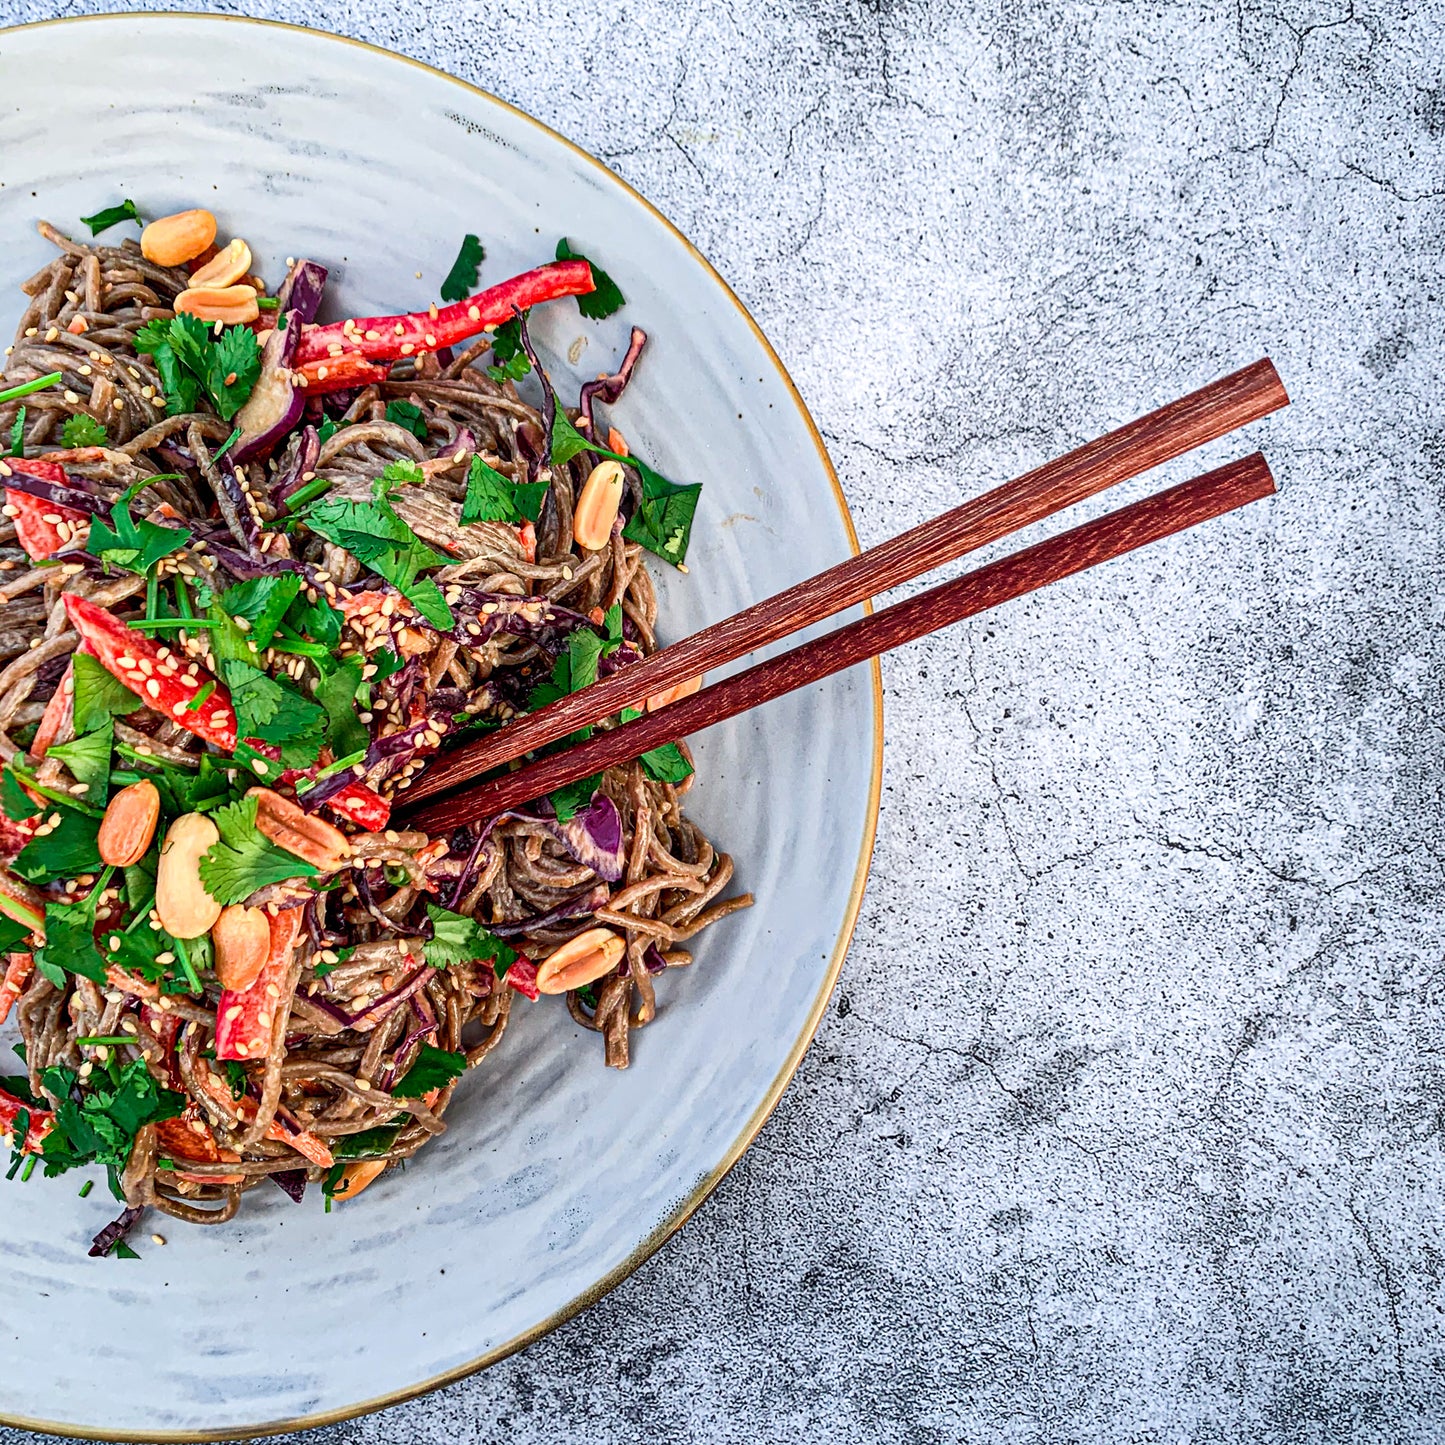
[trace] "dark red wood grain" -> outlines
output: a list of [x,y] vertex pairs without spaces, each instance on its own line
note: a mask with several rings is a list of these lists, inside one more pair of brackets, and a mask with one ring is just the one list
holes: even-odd
[[1221,437],[1288,404],[1288,398],[1273,364],[1266,358],[1167,405],[701,631],[505,727],[436,758],[414,779],[409,804],[439,794],[586,726],[899,585]]
[[486,818],[735,715],[922,636],[1273,493],[1275,484],[1262,455],[1256,453],[1028,548],[892,606],[709,687],[688,698],[494,780],[461,789],[405,814],[407,825],[435,834]]

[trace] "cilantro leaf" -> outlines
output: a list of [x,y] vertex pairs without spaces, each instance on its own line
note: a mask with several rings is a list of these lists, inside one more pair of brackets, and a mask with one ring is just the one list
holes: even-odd
[[465,1053],[450,1053],[423,1043],[416,1060],[406,1074],[391,1091],[393,1098],[421,1098],[434,1089],[443,1088],[465,1073],[467,1066]]
[[493,521],[515,524],[525,520],[534,522],[538,520],[550,483],[546,482],[515,484],[476,455],[470,465],[467,490],[460,519],[463,525],[484,521]]
[[612,315],[625,304],[625,299],[612,278],[592,261],[571,249],[566,238],[561,238],[556,249],[556,260],[585,260],[590,267],[595,285],[595,291],[575,297],[581,315],[589,319],[600,320]]
[[15,457],[23,457],[24,445],[24,432],[26,420],[26,407],[22,404],[18,410],[11,429],[9,455]]
[[107,445],[109,439],[105,427],[98,421],[87,413],[78,413],[68,417],[62,428],[62,441],[65,448],[100,447]]
[[485,251],[477,235],[469,233],[464,236],[458,254],[440,288],[440,296],[445,301],[458,302],[466,299],[476,289],[480,265],[485,257]]
[[220,417],[229,422],[249,398],[259,376],[261,363],[259,346],[254,332],[248,326],[237,325],[226,328],[212,343],[207,356],[207,368],[203,381]]
[[297,634],[311,639],[329,648],[335,647],[341,637],[344,615],[318,594],[317,602],[311,603],[301,596],[288,608],[284,621],[285,626]]
[[612,604],[605,613],[603,623],[606,634],[606,640],[603,650],[603,656],[610,656],[619,649],[624,639],[622,623],[622,608],[620,601]]
[[243,739],[253,737],[281,748],[283,767],[308,766],[318,757],[327,718],[325,709],[304,697],[290,684],[273,678],[251,663],[234,659],[222,662],[221,668],[230,691],[237,718],[238,736]]
[[60,759],[75,777],[77,784],[86,784],[86,792],[78,796],[92,805],[103,805],[107,796],[111,755],[113,748],[113,721],[108,715],[102,724],[92,731],[82,734],[65,744],[52,746],[46,756]]
[[[6,916],[0,916],[0,953],[8,952],[23,943],[26,948],[30,947],[28,940],[32,931],[24,925]],[[0,1088],[7,1087],[1,1081]]]
[[98,516],[92,520],[85,550],[109,564],[143,576],[162,558],[183,548],[193,535],[188,528],[163,526],[146,520],[136,523],[130,513],[128,502],[123,498],[112,507],[110,525]]
[[403,427],[423,442],[427,440],[428,429],[421,408],[413,403],[402,400],[393,400],[387,404],[385,412],[386,420]]
[[250,797],[220,809],[212,815],[220,834],[220,841],[201,858],[199,868],[202,884],[211,897],[224,905],[239,902],[261,887],[292,878],[316,876],[318,868],[274,844],[256,829],[257,798]]
[[[521,322],[514,316],[497,327],[492,337],[493,364],[488,367],[488,375],[498,383],[519,380],[527,375],[531,369],[531,363],[521,343]],[[523,314],[530,315],[530,309]]]
[[106,964],[95,944],[93,934],[99,891],[96,887],[86,899],[73,903],[47,903],[45,910],[45,943],[34,950],[36,965],[42,975],[58,987],[64,987],[64,974],[71,973],[104,985]]
[[244,617],[250,622],[249,639],[259,649],[264,649],[270,644],[283,617],[297,597],[302,587],[302,577],[295,572],[277,576],[261,577],[237,584],[220,593],[217,600],[231,617]]
[[359,720],[354,709],[355,696],[361,684],[362,658],[352,655],[320,681],[314,694],[315,700],[325,711],[327,718],[326,742],[336,758],[343,758],[368,747],[370,739],[369,731]]
[[439,631],[449,631],[456,626],[455,619],[437,583],[429,578],[403,585],[399,584],[399,588],[423,618]]
[[409,459],[399,459],[388,464],[381,474],[381,478],[374,485],[374,493],[379,498],[385,499],[401,485],[423,485],[426,479],[425,474],[418,463]]
[[388,1153],[394,1145],[401,1129],[400,1124],[378,1126],[336,1139],[332,1147],[332,1154],[335,1159],[361,1159],[381,1157]]
[[498,977],[504,977],[507,970],[517,957],[516,951],[475,919],[428,903],[426,911],[434,926],[434,937],[424,945],[424,955],[428,963],[439,969],[474,961],[492,961]]
[[100,820],[63,805],[53,810],[61,819],[55,830],[26,844],[11,865],[11,870],[32,884],[43,884],[99,870],[101,863],[97,841]]
[[0,776],[0,805],[6,818],[16,822],[32,817],[41,809],[42,805],[34,801],[20,786],[12,767],[6,766]]
[[643,753],[639,759],[644,771],[653,780],[676,784],[683,781],[694,772],[693,766],[687,761],[677,744],[669,743]]
[[99,234],[123,221],[131,220],[139,222],[141,217],[133,201],[128,198],[119,204],[104,208],[93,215],[81,218],[82,223],[88,226],[93,237]]
[[135,711],[142,705],[134,692],[111,674],[95,659],[84,653],[75,653],[71,660],[74,694],[73,705],[75,730],[82,733],[92,731],[111,715],[124,716]]
[[562,786],[548,795],[559,822],[567,822],[588,805],[602,782],[602,774],[598,773]]

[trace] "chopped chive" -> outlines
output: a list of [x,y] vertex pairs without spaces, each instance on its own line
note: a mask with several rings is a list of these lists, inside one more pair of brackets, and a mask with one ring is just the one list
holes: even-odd
[[160,594],[160,583],[158,573],[153,569],[147,578],[146,595],[146,617],[154,617],[159,606]]
[[30,1154],[27,1158],[24,1166],[20,1175],[21,1182],[27,1182],[31,1176],[38,1161],[38,1157],[34,1154]]
[[97,1047],[101,1046],[136,1045],[139,1041],[135,1036],[117,1036],[89,1036],[81,1037],[76,1040],[78,1045]]
[[317,477],[286,498],[285,503],[288,512],[293,514],[301,507],[330,488],[333,484],[332,479]]
[[57,371],[47,375],[0,392],[0,404],[15,400],[51,386],[62,380],[63,372]]
[[264,310],[274,310],[279,308],[279,297],[258,297],[256,303],[259,309]]
[[187,952],[184,941],[174,937],[173,942],[177,960],[181,967],[192,994],[199,995],[202,991],[201,983]]
[[328,661],[331,657],[331,651],[319,643],[308,643],[301,641],[291,641],[274,637],[269,646],[270,650],[278,652],[309,657],[321,661]]
[[166,618],[149,615],[142,619],[129,621],[127,625],[136,630],[146,631],[164,628],[188,628],[203,629],[219,627],[221,623],[208,619],[179,617],[175,618]]
[[16,777],[42,796],[49,800],[95,818],[103,817],[104,811],[79,802],[75,796],[50,789],[36,780],[34,776],[23,770],[12,761],[11,767]]
[[79,1198],[83,1199],[87,1197],[94,1188],[94,1181],[88,1179],[83,1184],[79,1192]]
[[183,576],[177,575],[175,579],[177,596],[178,611],[181,617],[188,620],[192,620],[193,616],[188,587]]
[[216,684],[214,680],[209,680],[201,689],[196,696],[187,706],[186,711],[192,712],[197,710],[215,690]]

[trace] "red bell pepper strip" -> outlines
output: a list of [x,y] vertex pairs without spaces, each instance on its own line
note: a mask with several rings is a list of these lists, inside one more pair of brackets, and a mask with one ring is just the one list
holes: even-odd
[[352,783],[326,801],[325,806],[343,818],[366,831],[375,832],[384,830],[390,821],[391,803],[370,788],[360,783]]
[[0,1023],[3,1023],[31,977],[35,968],[33,955],[28,952],[11,953],[3,980],[0,984]]
[[[88,599],[66,593],[63,600],[70,620],[89,650],[109,672],[133,691],[148,706],[225,752],[233,752],[238,742],[235,715],[226,686],[173,650],[131,628]],[[198,707],[191,706],[208,683],[214,688]]]
[[29,1113],[29,1125],[26,1137],[21,1147],[25,1153],[39,1153],[44,1139],[53,1126],[54,1114],[52,1110],[29,1105],[0,1088],[0,1134],[12,1134],[19,1115],[24,1111]]
[[[42,759],[54,743],[73,713],[74,680],[73,665],[68,662],[66,668],[42,716],[30,748],[31,756]],[[83,644],[81,651],[87,650]]]
[[518,956],[508,968],[505,977],[505,983],[534,1002],[541,998],[537,982],[537,966],[523,956]]
[[[6,508],[12,510],[17,540],[32,560],[47,560],[63,549],[74,546],[82,540],[82,531],[88,529],[91,518],[87,513],[8,487],[4,489]],[[11,461],[11,470],[25,470],[30,474],[63,483],[66,476],[58,466],[50,463],[46,470],[58,474],[53,478],[39,471],[40,462],[26,462],[23,466]]]
[[[265,1137],[269,1141],[285,1143],[321,1168],[329,1168],[334,1162],[334,1157],[328,1147],[316,1136],[301,1128],[283,1107],[277,1110],[277,1117],[266,1130]],[[244,1096],[239,1100],[234,1099],[229,1089],[208,1069],[200,1069],[196,1075],[200,1084],[225,1110],[229,1110],[247,1121],[254,1119],[258,1106],[252,1098]]]
[[493,286],[465,300],[427,311],[400,315],[366,318],[303,329],[295,364],[301,367],[354,353],[369,361],[394,361],[406,356],[456,345],[512,318],[514,307],[520,310],[555,299],[592,292],[596,287],[589,262],[582,260],[552,262]]
[[385,382],[389,375],[389,367],[369,361],[355,351],[337,356],[325,356],[297,367],[293,373],[307,394],[337,391]]
[[303,908],[290,908],[269,917],[270,945],[267,958],[254,982],[244,991],[222,990],[216,1012],[216,1057],[220,1060],[259,1060],[268,1053],[275,1024],[275,1016],[302,921]]
[[[156,1125],[157,1142],[161,1153],[174,1160],[208,1163],[238,1163],[241,1157],[234,1151],[220,1149],[198,1105],[190,1104],[179,1117],[159,1121]],[[236,1184],[244,1182],[244,1175],[211,1175],[191,1173],[177,1170],[174,1177],[192,1182],[214,1184]]]

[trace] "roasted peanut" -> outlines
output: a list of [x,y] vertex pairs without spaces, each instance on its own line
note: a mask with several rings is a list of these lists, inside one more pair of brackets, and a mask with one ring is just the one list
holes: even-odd
[[257,798],[256,825],[259,831],[278,846],[326,872],[336,870],[351,852],[346,836],[325,820],[307,813],[296,803],[269,789],[256,787],[249,790],[245,796]]
[[238,238],[232,240],[209,261],[191,274],[189,285],[191,289],[212,288],[226,288],[247,280],[252,258],[250,248],[244,240]]
[[152,221],[143,230],[140,243],[143,257],[158,265],[171,267],[181,265],[204,252],[213,243],[218,224],[213,214],[203,209],[193,209]]
[[217,921],[223,907],[205,889],[200,878],[198,865],[203,854],[220,840],[216,825],[206,815],[191,813],[177,818],[171,825],[162,844],[156,880],[155,907],[163,927],[175,937],[189,940],[208,932]]
[[193,315],[204,321],[231,324],[246,324],[258,318],[259,312],[256,293],[253,287],[242,285],[223,287],[208,287],[190,288],[180,293],[175,302],[175,310]]
[[647,712],[654,712],[670,704],[681,700],[698,692],[702,685],[703,679],[701,675],[689,679],[671,688],[663,690],[648,697],[645,705]]
[[109,801],[98,832],[97,846],[104,864],[125,867],[139,862],[149,848],[156,830],[160,811],[160,795],[153,782],[142,780],[123,788]]
[[222,910],[211,931],[214,948],[216,974],[224,989],[243,993],[253,984],[265,965],[270,949],[270,927],[267,915],[262,909],[233,903]]
[[539,964],[536,983],[539,991],[548,994],[559,994],[587,985],[615,970],[625,951],[625,940],[608,928],[598,927],[586,931],[561,946]]
[[597,551],[607,544],[622,498],[624,482],[623,470],[618,462],[609,458],[602,461],[589,473],[578,499],[573,520],[574,537],[579,545],[588,550]]

